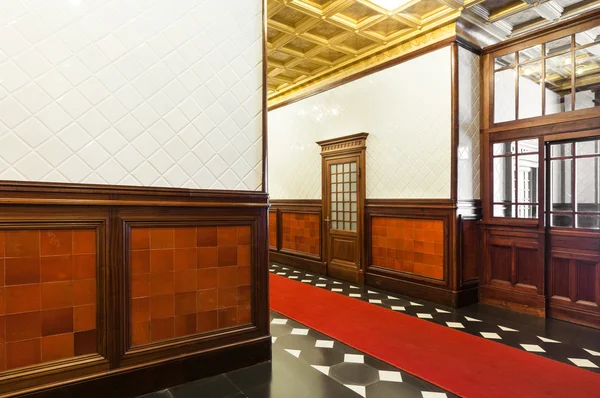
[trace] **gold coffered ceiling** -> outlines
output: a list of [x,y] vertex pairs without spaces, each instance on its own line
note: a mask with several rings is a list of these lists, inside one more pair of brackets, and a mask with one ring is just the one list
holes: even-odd
[[267,32],[268,88],[270,99],[303,87],[322,77],[350,67],[359,61],[410,40],[422,34],[452,23],[460,17],[474,23],[495,36],[498,41],[519,35],[580,14],[600,6],[600,0],[416,0],[408,1],[391,11],[375,3],[386,3],[379,0],[267,0],[268,27]]
[[317,77],[343,67],[420,34],[453,21],[458,17],[463,6],[462,2],[454,0],[412,0],[391,11],[379,6],[370,0],[269,0],[267,9],[268,17],[267,50],[268,62],[268,87],[270,96],[306,83]]

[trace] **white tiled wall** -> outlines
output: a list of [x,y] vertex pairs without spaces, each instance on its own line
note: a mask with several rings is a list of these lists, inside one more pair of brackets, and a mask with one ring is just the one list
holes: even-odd
[[457,192],[459,200],[480,199],[480,142],[479,138],[480,116],[480,61],[478,56],[459,46],[458,54],[459,68],[459,132],[459,140],[457,156]]
[[0,0],[0,180],[42,181],[222,189],[257,190],[261,188],[262,36],[262,0]]
[[368,131],[367,148],[367,198],[450,198],[451,132],[451,76],[449,47],[436,51],[292,104],[269,112],[269,188],[271,199],[317,199],[321,197],[321,176],[320,149],[315,141]]

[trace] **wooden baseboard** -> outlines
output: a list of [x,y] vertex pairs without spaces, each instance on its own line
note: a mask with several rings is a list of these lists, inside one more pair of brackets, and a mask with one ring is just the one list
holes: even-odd
[[270,251],[270,262],[293,267],[305,270],[314,273],[322,275],[326,275],[326,267],[324,263],[320,261],[303,257],[287,254],[282,253],[274,251]]
[[262,337],[253,341],[237,344],[222,348],[209,350],[186,357],[164,361],[140,367],[124,368],[112,373],[74,382],[64,385],[55,385],[50,388],[41,389],[36,391],[20,391],[6,396],[18,396],[30,398],[79,397],[94,398],[117,397],[134,397],[207,377],[213,376],[244,367],[250,366],[267,361],[271,359],[271,337]]
[[463,290],[457,291],[453,291],[442,287],[429,285],[413,281],[403,280],[391,277],[367,272],[365,281],[366,285],[408,296],[455,308],[476,303],[478,295],[477,292],[477,286],[473,286]]
[[479,288],[479,301],[485,304],[540,317],[546,317],[546,298],[542,295],[530,294],[514,290],[509,290],[487,285],[481,285]]
[[551,302],[548,307],[547,312],[549,317],[555,318],[569,322],[587,326],[598,329],[600,329],[600,313],[589,311],[583,311],[580,309],[575,309],[563,306],[557,305]]

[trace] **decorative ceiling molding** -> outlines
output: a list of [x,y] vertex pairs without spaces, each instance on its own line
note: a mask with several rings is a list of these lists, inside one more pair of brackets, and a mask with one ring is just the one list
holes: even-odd
[[378,62],[382,62],[381,53],[391,58],[397,56],[392,49],[402,46],[401,54],[406,50],[405,44],[445,27],[455,28],[456,22],[463,19],[485,31],[499,41],[525,34],[565,19],[577,16],[600,6],[599,0],[409,0],[394,10],[388,10],[376,4],[376,0],[267,0],[267,48],[269,105],[280,103],[308,86],[340,78],[364,70],[364,61],[376,56]]

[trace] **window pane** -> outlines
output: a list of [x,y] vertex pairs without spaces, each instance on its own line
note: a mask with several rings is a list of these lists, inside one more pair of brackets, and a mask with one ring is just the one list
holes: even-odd
[[576,195],[577,201],[576,212],[596,212],[600,211],[600,157],[594,158],[576,158]]
[[556,227],[573,227],[573,219],[572,215],[555,214],[551,214],[551,226]]
[[518,152],[521,153],[525,153],[538,152],[539,144],[539,140],[535,139],[530,139],[532,140],[524,140],[518,141]]
[[571,47],[571,36],[567,36],[547,43],[545,44],[546,55],[550,55],[569,50]]
[[333,220],[337,220],[337,213],[334,211],[332,211],[331,215],[331,219]]
[[576,64],[576,74],[575,78],[576,82],[576,100],[575,109],[585,109],[595,107],[599,105],[598,101],[600,98],[596,97],[598,83],[600,83],[600,69],[599,65],[600,59],[600,44],[591,46],[581,50],[577,50],[575,54]]
[[538,216],[538,206],[534,205],[519,205],[517,209],[517,213],[519,218],[537,218]]
[[350,171],[350,165],[349,163],[345,163],[344,166],[344,172],[346,172],[346,173]]
[[515,62],[515,53],[511,53],[500,57],[496,57],[495,60],[495,70],[497,70],[514,64]]
[[494,122],[497,123],[515,120],[515,107],[516,103],[515,96],[515,69],[507,69],[509,70],[500,71],[495,73],[494,100]]
[[335,184],[331,184],[331,192],[336,192],[337,185]]
[[576,145],[576,155],[581,155],[600,154],[600,138],[599,140],[587,141],[577,142]]
[[596,229],[600,229],[600,215],[578,215],[576,216],[577,220],[577,224],[576,227],[579,228]]
[[565,54],[546,59],[545,84],[545,111],[547,115],[559,113],[571,110],[571,76],[572,74],[571,53]]
[[556,157],[560,157],[571,156],[572,154],[573,143],[567,143],[565,144],[553,144],[551,147],[551,157],[556,158]]
[[344,203],[344,211],[350,211],[350,203]]
[[337,221],[336,223],[335,221],[331,223],[332,227],[332,229],[337,229]]
[[493,206],[493,216],[496,217],[514,217],[516,216],[515,211],[515,206],[513,205],[499,205],[497,204]]
[[354,172],[356,171],[356,164],[357,163],[353,162],[351,164],[351,171]]
[[336,182],[337,180],[337,175],[331,175],[331,180],[332,182]]
[[[525,203],[535,203],[538,201],[537,192],[537,181],[539,164],[538,155],[526,155],[518,157],[518,202]],[[532,217],[530,215],[524,217]]]
[[600,41],[600,27],[596,27],[589,30],[575,34],[575,42],[577,46],[585,45],[594,42]]
[[523,63],[532,60],[536,59],[541,58],[541,45],[535,45],[537,46],[530,47],[526,49],[519,51],[519,63]]
[[531,117],[542,116],[542,99],[541,76],[542,71],[541,62],[532,62],[519,67],[519,109],[518,118],[522,119]]
[[356,231],[357,226],[356,223],[351,223],[351,231]]
[[551,211],[573,211],[572,194],[572,187],[571,183],[572,177],[572,159],[566,159],[562,160],[551,160]]
[[513,141],[512,142],[508,142],[496,143],[493,145],[493,155],[497,155],[514,154],[515,152],[516,143],[517,142]]
[[337,210],[337,203],[332,203],[331,205],[331,209],[333,210]]
[[516,201],[514,196],[515,192],[514,180],[516,157],[506,157],[502,158],[494,158],[493,171],[494,178],[493,182],[494,188],[494,202],[503,202],[512,203]]

